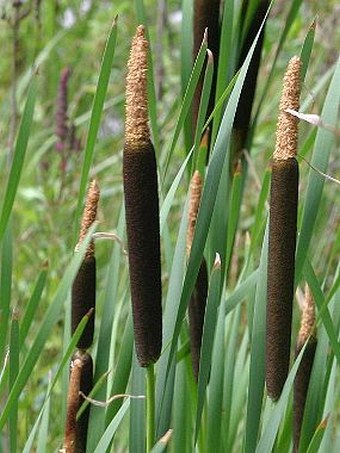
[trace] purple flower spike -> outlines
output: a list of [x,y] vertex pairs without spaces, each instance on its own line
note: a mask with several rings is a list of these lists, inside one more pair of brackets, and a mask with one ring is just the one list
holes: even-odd
[[68,88],[68,83],[71,72],[70,68],[64,68],[61,73],[58,90],[57,100],[56,107],[56,126],[55,133],[58,138],[58,141],[55,148],[59,151],[63,149],[69,133],[68,122],[67,110],[68,104],[67,96]]

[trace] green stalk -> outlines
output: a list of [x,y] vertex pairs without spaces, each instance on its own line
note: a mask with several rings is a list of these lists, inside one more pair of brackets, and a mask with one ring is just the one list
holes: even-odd
[[[17,309],[13,310],[10,338],[10,346],[9,369],[9,388],[10,390],[17,376],[19,369],[19,332],[18,313]],[[18,400],[12,407],[11,413],[9,419],[9,423],[10,451],[13,452],[17,451],[17,442],[18,420]]]
[[147,448],[146,449],[147,453],[151,451],[153,446],[155,443],[155,381],[154,366],[152,362],[146,369],[146,432],[146,437],[147,435],[146,444]]

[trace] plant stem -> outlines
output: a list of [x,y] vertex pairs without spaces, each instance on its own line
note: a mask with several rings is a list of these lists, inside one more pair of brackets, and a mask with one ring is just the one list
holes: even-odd
[[151,363],[146,369],[146,428],[147,432],[146,449],[147,453],[151,451],[153,446],[155,442],[155,384],[154,365]]

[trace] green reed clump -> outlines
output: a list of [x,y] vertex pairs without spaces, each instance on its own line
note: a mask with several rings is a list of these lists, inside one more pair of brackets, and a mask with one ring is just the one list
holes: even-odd
[[301,60],[297,57],[293,57],[290,61],[284,77],[282,94],[276,136],[276,144],[273,156],[270,207],[269,234],[268,267],[266,335],[266,383],[269,396],[276,401],[279,397],[288,374],[289,366],[291,336],[292,304],[294,293],[295,252],[296,244],[296,229],[298,198],[298,164],[296,160],[298,135],[298,119],[285,111],[288,109],[299,110]]
[[159,359],[162,343],[161,271],[160,252],[159,212],[157,171],[154,147],[150,139],[148,122],[147,83],[147,63],[148,43],[145,37],[144,26],[139,26],[133,39],[128,66],[128,72],[126,84],[126,107],[125,140],[123,158],[123,175],[128,247],[131,293],[136,351],[140,366],[147,367]]
[[317,339],[315,321],[315,306],[312,294],[308,285],[306,283],[304,302],[302,308],[302,313],[299,331],[295,348],[295,357],[297,357],[306,343],[307,344],[296,375],[294,383],[293,421],[293,445],[294,452],[298,452],[305,405],[309,383],[317,345]]

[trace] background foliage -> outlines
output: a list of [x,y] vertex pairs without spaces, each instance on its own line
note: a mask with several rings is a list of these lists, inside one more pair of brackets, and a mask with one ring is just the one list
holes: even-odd
[[[269,181],[269,163],[275,140],[275,128],[283,73],[290,57],[300,53],[310,26],[317,14],[316,32],[302,93],[301,112],[321,114],[325,125],[338,124],[340,73],[336,44],[339,40],[339,8],[335,1],[321,3],[316,1],[274,2],[267,25],[255,103],[257,120],[248,156],[242,166],[242,191],[237,178],[215,186],[218,203],[210,228],[208,188],[217,180],[218,168],[211,163],[206,175],[206,195],[188,272],[184,264],[185,216],[190,171],[179,172],[188,153],[182,133],[176,141],[174,130],[184,131],[183,96],[191,69],[183,58],[190,49],[180,22],[191,1],[106,1],[76,0],[24,1],[21,9],[26,15],[19,22],[11,1],[2,1],[0,82],[1,272],[0,394],[2,446],[13,451],[55,451],[62,445],[68,375],[67,364],[76,341],[69,339],[69,289],[81,258],[73,256],[85,188],[90,178],[96,176],[102,189],[98,231],[115,231],[125,244],[122,204],[122,152],[124,128],[125,73],[130,43],[136,26],[143,21],[149,29],[155,90],[150,90],[151,125],[159,164],[163,261],[165,350],[157,370],[158,394],[158,437],[173,427],[172,451],[191,451],[195,431],[200,451],[210,451],[214,446],[249,451],[286,451],[290,448],[291,380],[280,406],[262,400],[263,384],[250,381],[257,377],[254,359],[261,361],[265,291],[266,247],[265,232]],[[339,130],[335,133],[300,122],[300,188],[298,268],[297,286],[310,283],[318,309],[319,343],[308,406],[311,421],[305,427],[306,450],[319,422],[329,416],[319,451],[340,451],[340,438],[335,428],[339,419],[339,266],[340,246],[338,185],[324,179],[307,165],[301,156],[339,180]],[[144,376],[133,360],[127,261],[119,242],[97,241],[98,268],[96,338],[92,353],[96,360],[96,379],[110,369],[95,397],[103,400],[113,393],[123,392],[129,379],[128,392],[134,395],[144,393]],[[209,387],[204,388],[204,375],[197,388],[191,372],[186,321],[181,323],[192,284],[209,233],[205,249],[210,271],[210,302],[221,307],[213,321],[215,336]],[[115,419],[121,401],[104,409],[92,409],[89,451],[104,451],[102,446],[110,444],[117,424],[112,451],[143,451],[143,401],[127,399],[118,415],[128,411],[131,415]],[[68,97],[68,115],[81,147],[64,155],[55,149],[55,110],[60,71],[67,66],[71,69]],[[230,265],[211,271],[221,230],[225,234]],[[214,151],[225,169],[229,167],[223,156],[230,148],[227,133],[222,130]],[[229,128],[240,89],[236,84],[222,121]],[[237,36],[239,2],[230,2],[235,8],[233,32]],[[299,312],[296,306],[294,320],[294,338],[298,329]],[[288,27],[277,56],[279,36]],[[215,418],[223,420],[216,434]],[[105,445],[104,430],[112,427]],[[298,14],[289,16],[293,4]],[[229,64],[232,69],[236,55],[232,55]],[[260,401],[251,400],[258,390]],[[176,352],[176,376],[172,356]],[[309,451],[319,445],[317,437]],[[228,201],[221,210],[223,195]],[[117,26],[111,26],[118,13]],[[91,164],[87,175],[85,162]],[[99,74],[102,83],[97,90]],[[172,413],[167,407],[173,401]],[[198,407],[204,413],[201,421]]]

